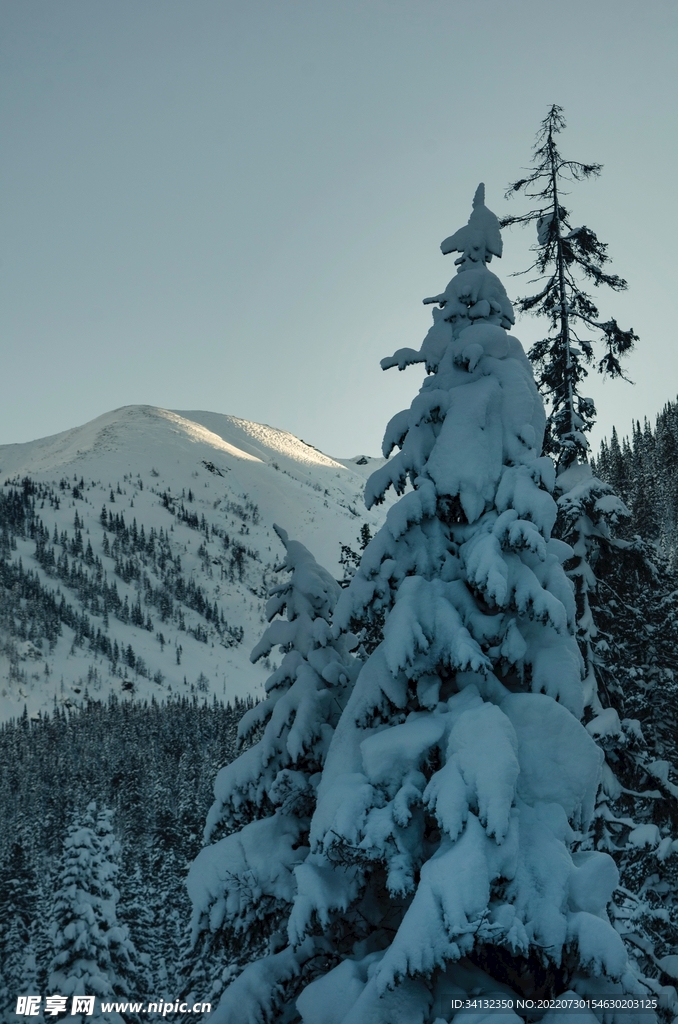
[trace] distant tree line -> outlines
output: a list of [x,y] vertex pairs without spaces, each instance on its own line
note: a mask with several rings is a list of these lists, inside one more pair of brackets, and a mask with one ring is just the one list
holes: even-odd
[[654,544],[675,568],[678,557],[678,401],[668,403],[658,415],[654,428],[646,418],[642,426],[638,420],[634,423],[630,437],[624,437],[620,442],[617,430],[613,428],[611,438],[602,442],[597,456],[593,462],[595,474],[610,484],[627,505],[631,514],[626,530],[628,536],[639,535]]

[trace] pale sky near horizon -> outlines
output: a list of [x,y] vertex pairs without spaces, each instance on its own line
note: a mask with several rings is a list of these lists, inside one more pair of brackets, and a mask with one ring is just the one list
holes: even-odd
[[[601,314],[637,331],[641,340],[627,368],[634,383],[589,381],[600,414],[595,441],[615,425],[628,434],[633,418],[651,417],[678,393],[675,178],[678,15],[676,0],[158,0],[93,3],[89,0],[0,0],[0,346],[4,384],[0,406],[0,444],[26,441],[75,426],[118,406],[135,403],[221,412],[282,427],[333,455],[377,454],[388,418],[409,404],[421,383],[421,370],[380,372],[379,359],[403,346],[418,347],[431,321],[422,297],[441,292],[456,268],[438,251],[441,240],[466,223],[477,182],[486,181],[486,204],[499,215],[525,208],[521,200],[504,201],[505,186],[529,164],[534,135],[551,102],[562,105],[569,125],[560,142],[566,156],[605,164],[600,180],[575,186],[569,200],[575,224],[587,223],[609,245],[613,271],[629,280],[628,293],[597,292]],[[531,229],[504,231],[504,258],[491,264],[514,298],[527,287],[509,274],[528,265]],[[527,346],[544,332],[541,321],[523,317],[514,332]]]

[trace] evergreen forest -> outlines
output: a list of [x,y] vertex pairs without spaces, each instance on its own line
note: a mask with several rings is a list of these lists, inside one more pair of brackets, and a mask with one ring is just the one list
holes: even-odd
[[[486,204],[484,183],[476,188],[467,222],[441,242],[456,268],[445,289],[424,299],[433,321],[419,348],[402,347],[380,362],[384,371],[424,364],[427,375],[409,405],[387,423],[381,459],[367,478],[364,495],[371,522],[354,522],[354,543],[339,540],[341,581],[318,561],[300,523],[275,521],[264,533],[259,505],[244,493],[216,499],[129,474],[114,488],[101,480],[9,478],[0,493],[0,619],[11,684],[30,697],[59,665],[90,664],[78,686],[54,690],[54,708],[17,716],[0,727],[0,992],[6,1020],[20,992],[97,997],[94,1020],[134,1024],[158,1011],[106,1008],[108,1000],[177,1000],[172,1019],[197,1020],[189,1007],[207,1001],[211,1024],[458,1024],[487,1021],[586,1024],[676,1024],[678,1005],[678,401],[622,439],[616,428],[594,456],[589,439],[597,411],[583,389],[589,373],[620,379],[629,353],[644,342],[631,326],[620,326],[606,305],[628,282],[612,271],[608,246],[568,208],[577,183],[600,176],[602,167],[563,156],[564,113],[553,104],[539,127],[529,168],[505,192],[526,208],[500,220]],[[507,227],[536,228],[527,269],[537,289],[513,301],[490,264],[502,257]],[[221,659],[238,656],[246,643],[265,682],[256,697],[225,704],[215,686]],[[513,333],[517,312],[535,317],[544,334],[526,351]],[[230,473],[205,460],[193,476],[207,492]],[[329,509],[333,493],[308,475],[299,485]],[[34,1016],[42,1023],[67,1012],[44,1001]],[[354,505],[341,499],[335,508],[358,520]],[[103,674],[114,686],[106,700],[100,695]]]
[[65,839],[98,812],[108,816],[106,832],[115,835],[116,848],[105,851],[104,863],[114,866],[115,925],[127,929],[130,953],[110,994],[114,997],[175,1000],[182,971],[190,961],[187,929],[190,907],[185,886],[187,867],[201,848],[203,828],[216,772],[234,756],[237,725],[248,704],[199,703],[196,696],[167,702],[87,701],[82,709],[70,712],[57,706],[51,714],[11,721],[0,726],[0,919],[4,924],[0,939],[3,1021],[12,1019],[17,996],[32,984],[32,992],[60,991],[49,980],[58,951],[57,931]]

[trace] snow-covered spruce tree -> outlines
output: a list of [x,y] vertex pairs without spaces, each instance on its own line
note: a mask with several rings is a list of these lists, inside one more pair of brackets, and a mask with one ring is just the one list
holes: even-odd
[[[149,955],[154,985],[150,991],[170,1002],[177,997],[176,970],[179,958],[178,954],[185,936],[189,905],[185,892],[185,881],[190,859],[186,857],[182,849],[182,835],[178,817],[170,805],[173,796],[177,795],[177,789],[160,776],[154,786],[152,796],[154,813],[149,854],[149,871],[154,885],[146,887],[144,914],[150,914],[161,926],[146,932],[144,949]],[[177,894],[168,907],[168,894]]]
[[119,845],[115,839],[111,823],[112,811],[104,809],[98,812],[95,803],[90,803],[84,815],[73,821],[65,838],[54,900],[52,922],[53,954],[49,969],[48,986],[50,992],[70,997],[74,995],[96,995],[94,1018],[82,1016],[82,1020],[100,1020],[116,1024],[123,1024],[123,1018],[116,1012],[103,1012],[99,1001],[129,997],[135,973],[134,963],[136,952],[129,939],[127,927],[119,924],[117,914],[118,892],[114,884],[118,870]]
[[553,462],[540,454],[546,419],[529,363],[518,341],[507,333],[514,316],[503,286],[486,264],[502,251],[498,219],[484,206],[484,187],[478,187],[469,224],[443,242],[443,252],[460,252],[457,275],[434,301],[434,323],[420,350],[403,349],[381,364],[385,368],[425,361],[429,375],[410,409],[397,415],[387,427],[384,452],[400,449],[367,483],[367,504],[378,502],[390,485],[403,495],[363,554],[359,570],[337,605],[334,630],[347,629],[371,607],[386,614],[382,641],[364,664],[328,749],[310,830],[310,851],[295,868],[296,890],[285,950],[261,959],[229,986],[213,1020],[233,1024],[301,1020],[305,1024],[411,1024],[450,1019],[450,995],[498,991],[550,996],[565,991],[638,991],[622,944],[605,911],[618,877],[613,860],[603,853],[573,853],[573,846],[592,817],[603,755],[579,721],[583,709],[582,662],[576,642],[572,588],[560,562],[572,553],[566,545],[549,537],[556,515]]
[[[168,893],[177,891],[166,888],[163,893],[163,906],[160,899],[155,898],[159,882],[155,874],[144,876],[138,863],[131,871],[121,871],[119,875],[120,894],[119,917],[123,925],[127,927],[130,939],[138,954],[136,959],[135,990],[131,995],[150,993],[166,1001],[176,997],[176,985],[168,985],[167,974],[160,949],[167,932],[172,930],[166,927],[167,916],[172,923],[174,915],[167,912]],[[152,885],[148,877],[153,879]]]
[[268,656],[276,646],[283,653],[282,662],[266,681],[267,698],[246,713],[239,724],[239,742],[249,748],[219,772],[215,784],[215,800],[208,817],[204,847],[189,870],[188,887],[193,906],[193,949],[186,991],[214,1001],[223,987],[248,962],[260,957],[240,974],[240,988],[247,989],[263,1020],[269,1013],[276,981],[266,965],[273,960],[280,976],[296,970],[295,954],[287,947],[286,926],[296,890],[294,870],[308,854],[308,832],[316,798],[316,788],[333,732],[360,664],[348,653],[353,644],[348,636],[332,637],[331,620],[341,587],[301,543],[289,539],[285,530],[274,527],[286,551],[278,571],[289,572],[289,578],[272,590],[266,609],[270,625],[250,655],[253,662]]

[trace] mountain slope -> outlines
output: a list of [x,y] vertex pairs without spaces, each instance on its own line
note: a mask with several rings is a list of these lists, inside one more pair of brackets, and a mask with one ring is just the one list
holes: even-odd
[[274,580],[274,567],[283,550],[271,526],[275,521],[308,546],[322,563],[339,576],[340,544],[354,546],[363,522],[374,530],[383,519],[385,508],[367,513],[361,498],[365,480],[381,459],[334,460],[285,431],[211,412],[175,412],[148,406],[128,406],[57,435],[24,444],[0,446],[0,713],[4,718],[51,707],[55,700],[70,706],[81,702],[86,692],[104,698],[111,691],[143,697],[198,692],[211,699],[260,694],[268,669],[249,664],[249,652],[261,633],[266,592]]

